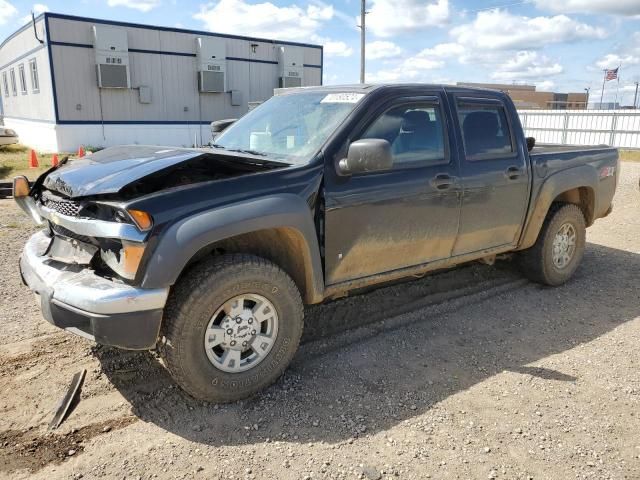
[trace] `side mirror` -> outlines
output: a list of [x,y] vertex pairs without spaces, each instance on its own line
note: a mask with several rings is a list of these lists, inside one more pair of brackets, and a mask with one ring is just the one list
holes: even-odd
[[526,137],[526,142],[528,150],[529,151],[530,151],[534,148],[536,141],[534,137]]
[[224,119],[211,122],[210,126],[213,139],[214,139],[227,128],[231,125],[237,121],[237,119]]
[[339,175],[346,176],[356,173],[361,173],[388,170],[392,168],[393,164],[393,160],[390,143],[386,140],[380,139],[362,139],[351,143],[348,150],[347,157],[339,161],[337,170]]

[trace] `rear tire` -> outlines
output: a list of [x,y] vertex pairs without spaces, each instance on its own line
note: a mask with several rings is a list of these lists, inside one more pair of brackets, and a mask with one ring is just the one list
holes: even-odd
[[586,238],[586,228],[584,215],[578,206],[571,204],[563,204],[557,203],[552,205],[543,224],[536,243],[530,248],[519,253],[518,258],[520,269],[526,277],[535,282],[552,286],[558,286],[569,280],[577,268],[583,256]]
[[303,306],[299,291],[290,277],[276,265],[264,259],[251,255],[236,254],[217,257],[194,268],[175,286],[167,304],[163,330],[164,336],[160,351],[169,372],[178,385],[197,399],[220,403],[236,401],[250,396],[268,386],[280,377],[292,359],[297,349],[303,328]]

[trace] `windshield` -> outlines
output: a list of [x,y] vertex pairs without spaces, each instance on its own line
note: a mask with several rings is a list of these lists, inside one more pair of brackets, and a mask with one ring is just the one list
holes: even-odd
[[247,114],[227,129],[214,141],[213,146],[233,151],[244,151],[278,161],[294,164],[304,164],[310,161],[329,136],[353,109],[355,105],[365,94],[359,93],[347,93],[310,92],[281,96],[275,96]]

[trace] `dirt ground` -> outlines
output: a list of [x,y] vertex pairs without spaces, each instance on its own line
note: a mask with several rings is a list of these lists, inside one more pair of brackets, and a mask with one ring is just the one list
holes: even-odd
[[[9,200],[0,203],[0,478],[249,478],[262,479],[377,478],[640,479],[640,195],[638,191],[639,163],[624,163],[613,214],[589,228],[586,255],[573,281],[557,289],[545,288],[522,279],[507,262],[495,267],[473,265],[308,309],[305,342],[289,370],[275,385],[253,399],[225,406],[207,405],[192,399],[175,387],[153,354],[124,352],[93,346],[83,339],[56,330],[41,319],[30,292],[20,284],[17,261],[21,246],[34,229]],[[56,432],[50,433],[46,427],[73,374],[84,367],[88,373],[77,408]]]

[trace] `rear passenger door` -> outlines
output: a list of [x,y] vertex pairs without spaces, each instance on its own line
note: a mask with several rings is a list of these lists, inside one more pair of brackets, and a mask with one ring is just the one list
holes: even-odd
[[514,125],[506,105],[498,98],[489,96],[469,97],[454,95],[453,100],[463,148],[461,167],[461,180],[463,189],[459,231],[453,252],[453,256],[514,244],[518,241],[526,212],[529,196],[529,172],[528,163],[521,137],[523,137],[519,124]]

